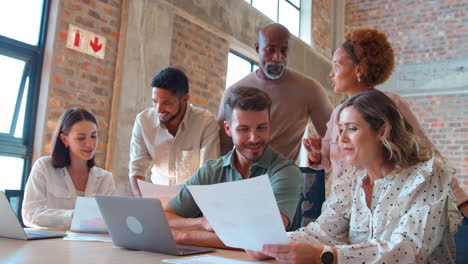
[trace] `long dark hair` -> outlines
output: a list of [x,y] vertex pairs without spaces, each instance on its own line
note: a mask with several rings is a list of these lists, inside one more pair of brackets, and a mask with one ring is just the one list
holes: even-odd
[[[86,110],[79,108],[70,108],[64,112],[60,118],[59,123],[52,138],[52,152],[53,166],[56,168],[62,168],[70,166],[71,162],[69,149],[65,146],[60,137],[60,134],[68,135],[69,132],[72,126],[76,123],[84,120],[93,122],[97,126],[97,122],[95,118],[91,113]],[[87,163],[88,168],[91,168],[95,166],[95,160],[93,155],[92,159],[88,160]]]

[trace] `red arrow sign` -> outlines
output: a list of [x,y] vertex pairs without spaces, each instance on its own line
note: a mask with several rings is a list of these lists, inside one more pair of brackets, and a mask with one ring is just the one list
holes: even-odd
[[93,41],[90,41],[90,45],[94,52],[97,52],[102,49],[102,44],[103,43],[99,44],[99,40],[98,37],[95,37],[94,39],[94,43]]

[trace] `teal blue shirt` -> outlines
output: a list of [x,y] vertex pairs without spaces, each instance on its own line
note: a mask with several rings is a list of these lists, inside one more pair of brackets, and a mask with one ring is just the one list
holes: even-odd
[[[269,178],[280,212],[288,218],[291,223],[295,214],[303,181],[300,170],[293,161],[287,159],[281,154],[276,152],[268,145],[261,159],[250,167],[250,178],[267,174]],[[192,218],[201,216],[202,214],[199,208],[196,204],[186,185],[205,185],[242,180],[241,174],[235,169],[234,162],[235,148],[226,155],[216,160],[207,161],[204,165],[189,178],[186,184],[179,194],[168,203],[175,211],[177,215],[187,218]],[[233,199],[233,197],[212,197],[215,199]]]

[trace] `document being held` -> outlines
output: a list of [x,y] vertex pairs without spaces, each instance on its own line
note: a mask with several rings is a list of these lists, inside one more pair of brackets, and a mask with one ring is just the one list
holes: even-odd
[[164,207],[165,204],[179,193],[183,187],[183,185],[178,185],[170,186],[150,183],[145,181],[139,180],[137,180],[138,184],[139,187],[143,198],[156,198],[160,200]]
[[[277,204],[267,175],[262,175],[254,178],[238,181],[222,183],[210,185],[189,185],[188,187],[197,204],[218,236],[227,246],[251,250],[260,251],[264,244],[288,244],[287,236]],[[223,196],[223,200],[218,198]]]

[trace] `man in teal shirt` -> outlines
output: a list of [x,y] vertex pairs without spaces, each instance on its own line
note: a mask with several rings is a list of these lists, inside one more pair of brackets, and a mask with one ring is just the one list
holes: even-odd
[[[284,225],[288,227],[294,217],[299,197],[302,180],[302,176],[298,167],[291,161],[272,149],[269,144],[271,119],[270,115],[271,99],[266,93],[257,88],[239,87],[232,91],[226,100],[225,107],[226,119],[224,126],[226,133],[233,139],[234,147],[228,154],[216,160],[210,160],[191,176],[180,193],[165,206],[165,210],[176,241],[181,244],[227,248],[216,235],[196,204],[186,185],[206,185],[240,180],[268,174]],[[225,197],[213,197],[213,199],[229,199]]]

